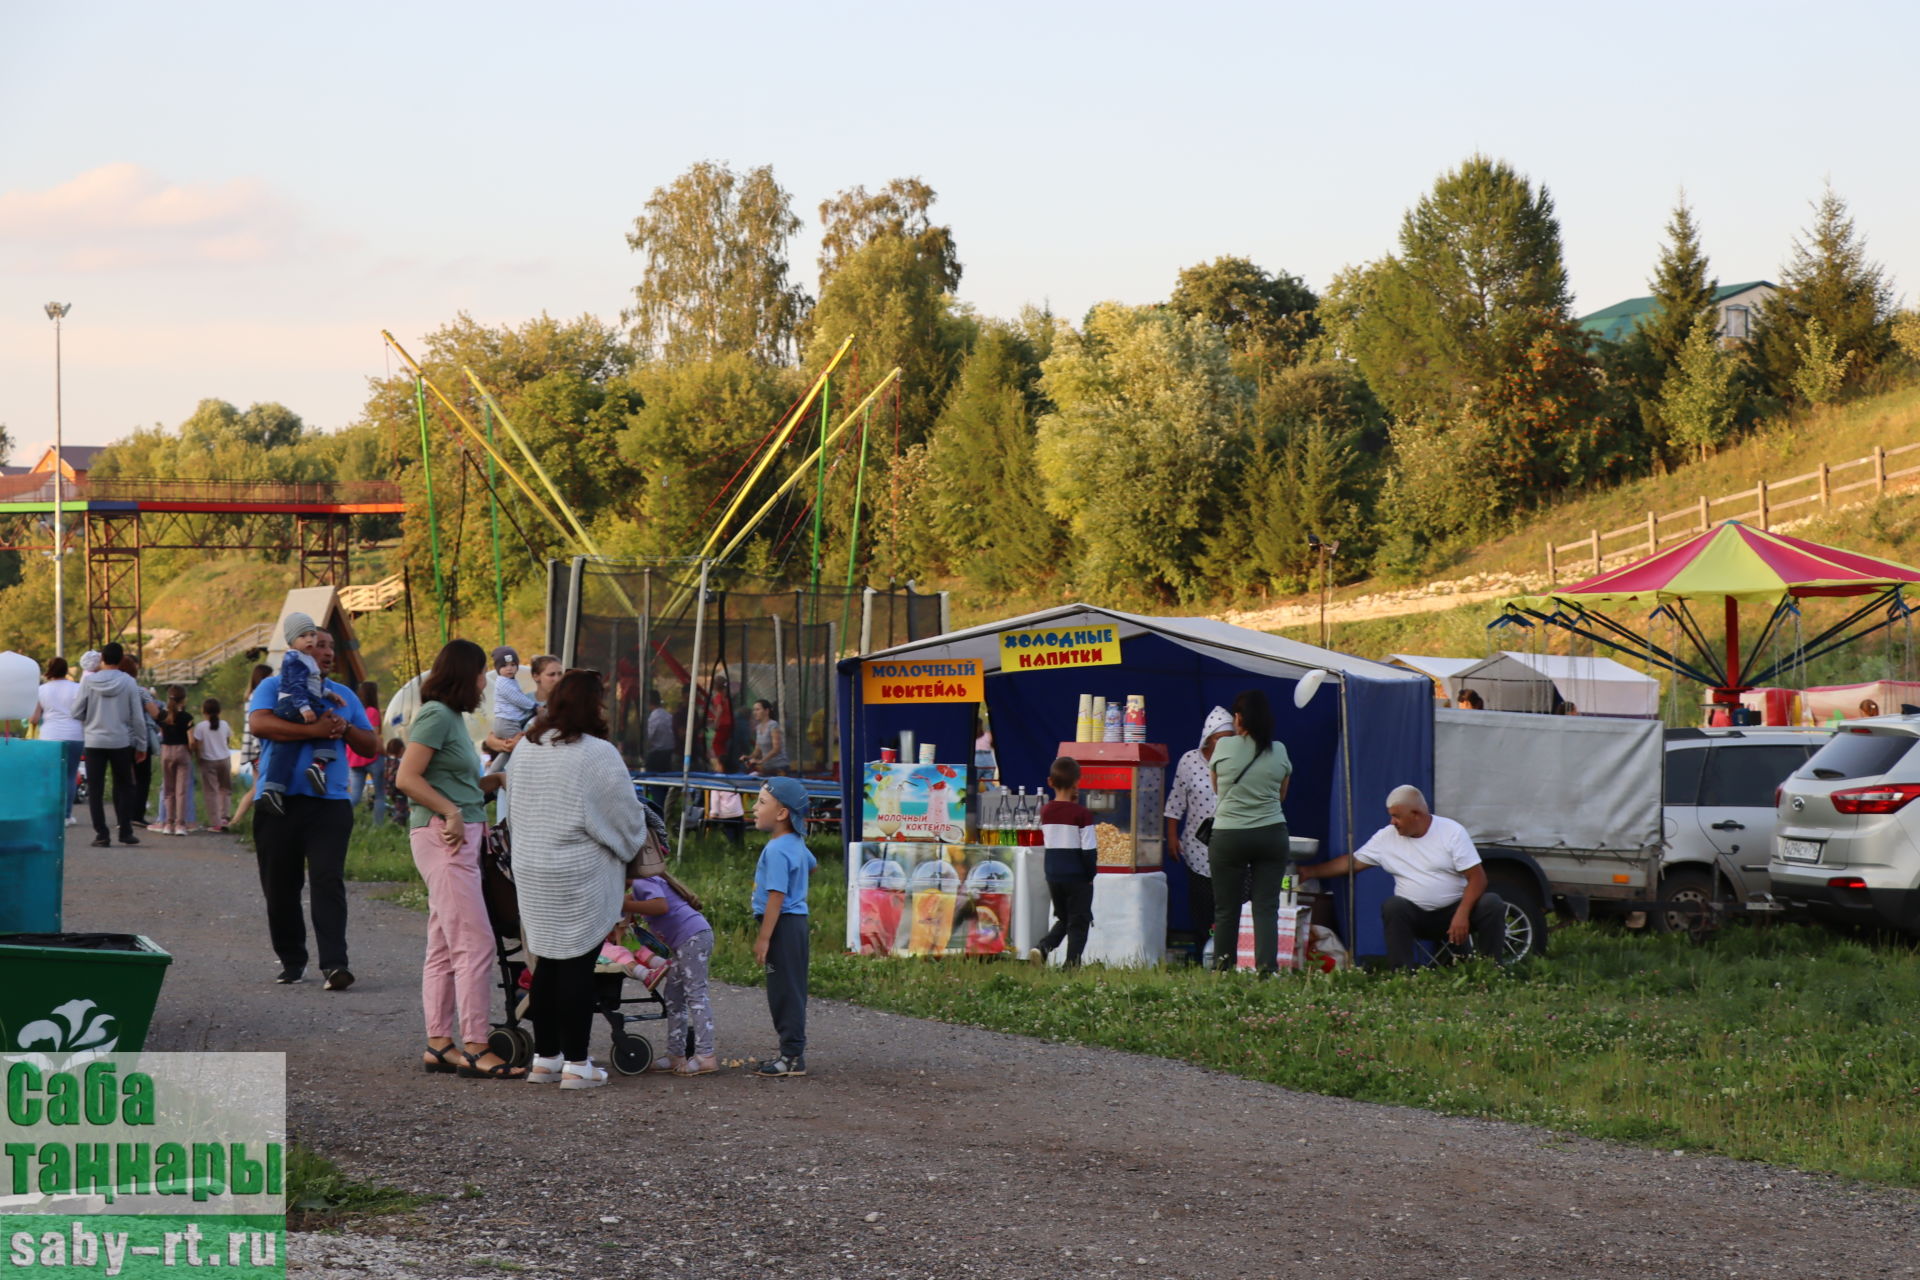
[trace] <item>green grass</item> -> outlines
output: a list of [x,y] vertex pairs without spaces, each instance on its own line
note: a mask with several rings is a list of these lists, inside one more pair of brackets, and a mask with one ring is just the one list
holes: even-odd
[[296,1141],[287,1151],[286,1200],[291,1228],[298,1230],[333,1224],[348,1217],[406,1212],[430,1199],[394,1188],[350,1179],[330,1160]]
[[[1177,1059],[1305,1091],[1527,1123],[1594,1137],[1761,1160],[1899,1185],[1920,1185],[1920,957],[1910,946],[1871,944],[1814,927],[1732,928],[1704,944],[1583,925],[1555,933],[1553,954],[1511,973],[1466,968],[1398,976],[1357,972],[1260,982],[1184,969],[1064,973],[1011,962],[876,960],[841,953],[845,914],[844,865],[825,845],[809,897],[814,913],[813,993],[904,1014]],[[753,857],[704,841],[689,850],[677,873],[706,897],[716,931],[715,976],[755,985],[748,900]]]
[[[1776,1163],[1897,1185],[1920,1186],[1920,956],[1914,946],[1869,942],[1812,926],[1731,927],[1704,944],[1586,924],[1556,931],[1551,955],[1508,973],[1473,966],[1401,976],[1355,972],[1260,982],[1188,969],[1058,972],[1007,961],[873,959],[844,955],[845,866],[834,843],[812,841],[821,861],[809,894],[815,938],[810,983],[815,994],[918,1017],[1176,1059],[1303,1091],[1525,1123],[1581,1135]],[[758,986],[749,900],[758,837],[742,851],[718,839],[691,840],[675,872],[701,895],[716,934],[715,978]],[[366,880],[372,867],[400,868],[374,848],[393,840],[357,834],[348,874]],[[764,1027],[725,1028],[728,1037],[752,1038]]]

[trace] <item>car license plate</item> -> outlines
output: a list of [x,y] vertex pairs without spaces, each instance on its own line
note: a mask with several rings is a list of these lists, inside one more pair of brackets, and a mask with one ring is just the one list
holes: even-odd
[[1780,849],[1783,860],[1793,862],[1816,863],[1821,859],[1822,842],[1787,839],[1780,840]]

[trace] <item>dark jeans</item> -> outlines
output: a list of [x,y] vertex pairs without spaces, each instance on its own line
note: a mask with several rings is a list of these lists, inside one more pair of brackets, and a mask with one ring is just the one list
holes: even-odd
[[1278,971],[1278,897],[1290,850],[1287,824],[1279,823],[1257,828],[1220,830],[1216,825],[1209,847],[1215,902],[1215,969],[1230,971],[1236,967],[1241,905],[1249,896],[1243,886],[1250,871],[1255,968],[1263,974]]
[[1093,880],[1048,880],[1047,882],[1055,919],[1052,928],[1039,940],[1038,947],[1048,954],[1065,939],[1067,945],[1065,965],[1079,966],[1093,920],[1092,909],[1094,886]]
[[302,885],[308,885],[313,927],[322,971],[348,966],[346,935],[348,908],[343,874],[348,842],[353,824],[353,806],[345,800],[325,800],[307,796],[288,796],[284,815],[265,808],[253,809],[256,856],[272,946],[284,967],[304,971],[308,960],[307,936],[301,908]]
[[131,823],[143,813],[136,803],[138,796],[134,781],[133,747],[120,748],[83,748],[83,757],[87,779],[90,817],[97,837],[108,838],[109,830],[105,817],[105,781],[110,769],[113,778],[114,806],[119,833],[123,839],[131,835]]
[[[670,749],[655,749],[646,753],[644,757],[644,767],[649,774],[665,775],[675,771],[674,752]],[[650,787],[648,791],[648,799],[665,815],[670,789],[665,787]]]
[[78,783],[84,760],[84,746],[81,740],[62,741],[63,763],[68,791],[68,799],[67,812],[69,816],[78,799]]
[[[152,775],[157,751],[148,751],[146,759],[132,762],[131,817],[134,822],[145,825],[151,790]],[[116,785],[116,808],[118,789]]]
[[1189,913],[1190,925],[1194,935],[1193,956],[1196,962],[1201,958],[1207,940],[1214,927],[1216,910],[1212,876],[1195,873],[1190,870],[1188,877]]
[[530,1014],[534,1027],[535,1052],[542,1057],[562,1056],[569,1062],[584,1062],[589,1058],[594,1004],[594,965],[600,950],[597,944],[579,956],[558,959],[541,956],[534,969],[530,989]]
[[[285,793],[294,781],[296,767],[302,755],[300,742],[286,742],[273,745],[265,754],[265,773],[261,787],[262,791]],[[309,764],[315,763],[328,764],[337,758],[337,748],[331,739],[314,740],[313,750],[307,758]],[[281,703],[274,708],[274,713],[281,719],[298,724],[306,724],[297,709],[289,711],[281,709],[289,700],[282,698]]]
[[[1393,895],[1382,906],[1382,918],[1389,966],[1410,969],[1416,967],[1415,939],[1438,943],[1445,939],[1448,927],[1458,907],[1458,903],[1430,909],[1422,908],[1403,898]],[[1498,961],[1502,958],[1505,932],[1505,903],[1498,894],[1487,892],[1480,897],[1470,914],[1473,947],[1477,955]]]
[[810,952],[810,916],[784,913],[778,917],[770,942],[765,968],[766,990],[770,1015],[778,1037],[780,1055],[790,1059],[803,1057],[806,1046],[806,1022]]

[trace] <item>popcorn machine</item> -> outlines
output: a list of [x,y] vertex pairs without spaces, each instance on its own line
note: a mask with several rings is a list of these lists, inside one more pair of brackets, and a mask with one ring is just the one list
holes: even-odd
[[1158,744],[1109,742],[1062,742],[1058,754],[1075,760],[1082,766],[1078,797],[1096,818],[1097,864],[1100,873],[1130,873],[1159,871],[1163,865],[1165,820],[1163,816],[1166,786],[1167,748]]

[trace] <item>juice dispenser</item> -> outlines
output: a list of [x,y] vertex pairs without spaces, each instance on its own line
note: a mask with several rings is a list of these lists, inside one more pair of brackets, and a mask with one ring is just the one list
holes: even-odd
[[1101,873],[1129,873],[1159,871],[1163,865],[1165,821],[1163,817],[1168,753],[1162,744],[1113,742],[1061,742],[1058,754],[1076,760],[1081,766],[1078,800],[1092,812],[1096,821],[1097,865]]

